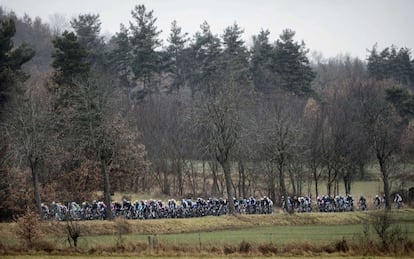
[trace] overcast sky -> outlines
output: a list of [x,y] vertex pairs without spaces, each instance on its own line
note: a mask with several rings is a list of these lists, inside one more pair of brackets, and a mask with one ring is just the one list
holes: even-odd
[[257,34],[261,28],[271,30],[271,41],[275,41],[284,28],[289,28],[296,31],[296,40],[303,40],[308,48],[312,51],[321,51],[325,57],[331,57],[340,54],[348,54],[365,59],[367,55],[366,49],[372,47],[376,42],[381,49],[393,44],[399,47],[414,48],[414,0],[266,0],[143,0],[139,1],[123,0],[0,0],[0,5],[8,11],[13,10],[19,17],[26,13],[32,17],[39,16],[45,22],[49,22],[50,16],[57,13],[65,16],[69,19],[80,14],[90,13],[99,14],[102,22],[102,32],[112,34],[118,31],[120,23],[128,24],[132,19],[130,12],[138,4],[144,4],[150,10],[154,10],[158,28],[164,32],[160,36],[165,40],[169,32],[171,21],[176,20],[181,27],[192,36],[196,32],[203,21],[207,21],[210,25],[213,33],[220,35],[226,27],[236,22],[245,30],[245,40],[250,43],[251,36]]

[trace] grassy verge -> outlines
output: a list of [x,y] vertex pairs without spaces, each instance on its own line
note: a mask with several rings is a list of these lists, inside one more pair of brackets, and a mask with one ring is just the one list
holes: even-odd
[[[109,255],[121,255],[158,256],[171,255],[181,257],[199,255],[205,256],[242,255],[258,256],[263,255],[284,255],[288,256],[325,255],[331,256],[345,251],[347,256],[363,254],[358,250],[358,236],[363,230],[363,224],[370,214],[363,212],[354,212],[350,213],[317,213],[288,215],[280,213],[272,215],[246,215],[184,219],[147,220],[142,221],[138,220],[125,221],[128,231],[120,237],[118,233],[118,223],[101,221],[77,222],[81,227],[81,234],[78,249],[70,248],[66,240],[65,229],[67,223],[41,223],[47,245],[43,248],[36,247],[34,253],[24,248],[21,253],[29,253],[34,256],[40,251],[43,256],[50,253],[59,255],[68,253],[78,257],[87,254],[104,256]],[[0,255],[8,255],[18,252],[21,243],[15,235],[16,223],[1,223],[0,228]],[[414,240],[414,210],[407,209],[393,212],[393,218],[406,231],[408,240]],[[343,239],[347,250],[343,250]]]

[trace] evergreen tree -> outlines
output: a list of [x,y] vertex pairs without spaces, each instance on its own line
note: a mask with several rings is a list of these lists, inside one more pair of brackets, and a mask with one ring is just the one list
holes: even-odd
[[191,68],[191,73],[190,86],[193,94],[197,92],[201,92],[210,95],[216,95],[220,82],[220,74],[223,72],[222,67],[222,55],[221,42],[219,38],[211,32],[209,24],[205,21],[200,27],[202,32],[197,32],[194,37],[193,42],[190,47],[191,49],[191,57],[192,63],[188,64]]
[[[90,72],[90,64],[87,60],[87,52],[79,43],[75,34],[72,32],[65,31],[61,37],[56,37],[53,43],[55,50],[52,55],[53,61],[51,66],[55,69],[52,77],[53,83],[49,85],[49,90],[54,94],[54,108],[57,113],[64,112],[59,115],[64,115],[66,109],[74,105],[71,96],[77,91],[76,87],[75,80],[83,80],[87,78]],[[68,123],[67,121],[65,122],[62,121],[63,124]],[[62,126],[61,124],[58,128]]]
[[170,74],[172,78],[172,82],[168,87],[169,91],[176,91],[180,89],[185,83],[185,68],[186,64],[185,55],[184,51],[186,42],[188,41],[187,37],[187,33],[182,34],[182,29],[178,25],[176,21],[174,20],[171,25],[171,29],[170,34],[168,40],[169,44],[166,50],[166,55],[165,70]]
[[142,99],[147,95],[157,91],[158,89],[158,84],[156,76],[159,72],[158,64],[160,63],[160,57],[156,49],[161,46],[161,42],[158,37],[161,32],[157,28],[155,24],[157,20],[153,15],[153,11],[148,11],[144,5],[137,5],[131,13],[135,20],[135,24],[130,21],[130,40],[132,52],[131,69],[134,76],[134,80],[138,81],[141,89],[137,94],[137,99]]
[[224,47],[223,54],[224,70],[229,69],[233,71],[230,73],[236,76],[235,80],[241,85],[249,84],[250,79],[249,72],[249,53],[242,38],[243,30],[235,23],[234,25],[226,28],[222,37],[223,39],[223,45]]
[[250,51],[251,53],[251,59],[250,64],[253,81],[255,89],[266,92],[272,89],[275,81],[274,75],[271,71],[271,59],[273,48],[269,41],[269,36],[270,32],[267,30],[261,30],[257,36],[253,36],[253,45]]
[[369,75],[373,78],[377,80],[391,79],[397,82],[406,86],[413,86],[414,80],[414,67],[411,60],[411,51],[407,48],[400,48],[399,50],[394,46],[388,47],[384,49],[378,53],[377,49],[377,45],[374,45],[372,49],[369,51],[368,64],[367,64]]
[[61,37],[56,37],[53,43],[55,51],[52,55],[54,59],[52,65],[55,70],[53,77],[54,81],[57,85],[70,85],[73,79],[77,77],[86,77],[90,70],[90,64],[87,60],[88,53],[81,45],[78,41],[77,36],[72,32],[65,31]]
[[367,63],[368,72],[370,75],[372,77],[378,80],[379,80],[383,79],[384,73],[382,64],[381,63],[382,60],[377,50],[377,45],[376,43],[370,51],[369,49],[370,54],[368,58],[368,65]]
[[127,28],[122,24],[120,26],[120,31],[111,39],[111,43],[113,43],[115,47],[114,48],[109,55],[111,62],[111,66],[116,72],[119,79],[119,85],[124,88],[130,89],[133,85],[132,79],[131,63],[132,59],[131,46],[129,38],[129,32]]
[[70,23],[76,34],[79,43],[87,52],[87,59],[89,63],[93,66],[100,66],[104,65],[104,41],[102,36],[100,36],[101,27],[101,23],[98,14],[85,14],[83,15],[79,15],[78,18],[74,18]]
[[414,95],[410,94],[407,89],[405,89],[401,87],[393,87],[385,90],[385,97],[388,102],[392,103],[402,118],[404,118],[408,121],[414,118]]
[[299,96],[310,96],[313,92],[310,85],[315,76],[310,66],[309,60],[306,55],[308,52],[303,41],[300,44],[294,41],[295,32],[289,29],[285,29],[276,42],[274,50],[273,61],[272,60],[273,71],[277,73],[280,79],[280,85],[284,90],[292,92]]
[[398,82],[404,85],[408,85],[409,86],[413,85],[414,81],[414,67],[411,63],[410,56],[411,58],[411,51],[407,48],[400,48],[396,57],[397,64],[398,64],[396,77]]
[[[65,31],[61,37],[57,37],[54,43],[56,50],[53,56],[54,57],[53,66],[55,68],[54,77],[54,85],[55,108],[57,112],[55,111],[57,130],[59,137],[58,139],[66,149],[73,154],[73,160],[69,163],[78,164],[75,168],[82,164],[79,162],[91,161],[93,170],[100,168],[104,185],[103,187],[106,205],[110,203],[109,167],[112,161],[114,153],[114,139],[108,131],[107,125],[109,110],[108,105],[111,94],[112,86],[110,79],[101,75],[97,70],[91,71],[90,64],[88,61],[87,51],[79,43],[75,34]],[[107,210],[107,217],[112,218],[111,211]]]
[[22,71],[22,65],[29,61],[35,54],[33,50],[23,43],[20,47],[15,47],[12,40],[16,32],[15,24],[12,19],[1,19],[0,22],[0,110],[2,110],[6,102],[10,99],[10,95],[13,90],[16,90],[17,83],[25,80],[29,77]]
[[[7,175],[6,158],[6,154],[10,151],[8,146],[28,144],[26,142],[19,140],[14,143],[7,137],[11,135],[6,131],[11,130],[13,134],[17,132],[22,132],[20,127],[21,125],[15,128],[9,126],[10,122],[8,120],[19,118],[19,120],[24,120],[19,116],[15,117],[12,115],[7,116],[7,111],[13,111],[15,107],[12,102],[13,99],[20,99],[24,94],[24,89],[19,85],[29,77],[23,72],[22,67],[24,64],[31,60],[34,55],[34,51],[24,44],[16,47],[12,39],[15,35],[16,29],[14,20],[6,17],[1,17],[2,11],[0,7],[0,126],[0,173],[4,182],[8,183],[4,180],[4,176]],[[31,137],[32,128],[28,127],[24,128],[26,139]],[[35,194],[36,205],[40,205],[40,195],[37,195]],[[36,174],[32,179],[36,186],[35,179]],[[0,208],[0,214],[3,214],[4,210]],[[28,149],[36,145],[28,145]],[[11,184],[7,186],[8,192]],[[19,103],[20,107],[23,103]]]

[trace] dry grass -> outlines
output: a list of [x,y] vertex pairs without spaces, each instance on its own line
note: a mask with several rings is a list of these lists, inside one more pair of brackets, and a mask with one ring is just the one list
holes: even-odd
[[405,253],[397,254],[390,254],[380,250],[371,248],[366,249],[355,243],[348,243],[348,241],[342,240],[330,244],[322,245],[318,245],[307,243],[297,243],[286,245],[279,245],[274,243],[252,244],[244,241],[239,244],[227,244],[211,246],[209,245],[200,247],[188,244],[182,244],[176,245],[160,243],[155,247],[149,247],[147,243],[141,242],[134,243],[130,242],[122,246],[116,245],[98,245],[87,250],[74,249],[70,248],[56,248],[49,250],[50,244],[45,251],[42,246],[35,249],[29,250],[16,247],[9,247],[5,248],[0,245],[0,255],[19,256],[23,255],[44,256],[55,256],[66,255],[72,258],[86,255],[94,257],[116,256],[133,257],[181,257],[220,257],[224,256],[239,257],[260,257],[265,256],[298,257],[315,257],[360,256],[362,255],[371,257],[380,256],[396,256],[401,257],[413,255],[414,249],[413,244]]

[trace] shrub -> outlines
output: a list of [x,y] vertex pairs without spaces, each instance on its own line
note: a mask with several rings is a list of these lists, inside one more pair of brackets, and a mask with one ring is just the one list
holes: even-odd
[[342,239],[342,240],[335,243],[335,247],[336,251],[341,252],[347,253],[349,251],[349,247],[347,241],[344,239]]
[[250,243],[243,240],[240,244],[239,247],[239,252],[242,253],[248,253],[250,252],[252,247]]
[[407,232],[403,230],[401,226],[395,224],[395,220],[392,215],[389,211],[383,211],[381,212],[372,213],[369,218],[364,224],[364,228],[359,245],[359,248],[363,250],[367,253],[374,252],[384,252],[394,254],[406,254],[411,252],[411,241],[409,240]]
[[16,221],[17,225],[16,230],[16,236],[21,239],[28,248],[33,248],[35,244],[35,243],[43,234],[41,230],[41,222],[40,217],[37,212],[28,208],[26,208],[26,210],[23,216],[19,217]]
[[233,246],[229,245],[224,245],[224,254],[226,255],[235,253],[237,249]]
[[68,220],[66,229],[67,229],[68,239],[70,246],[72,246],[71,239],[73,242],[74,247],[77,247],[78,241],[79,236],[80,238],[81,229],[78,222],[75,222],[71,220]]
[[276,254],[278,253],[278,249],[274,244],[270,243],[265,243],[267,244],[262,244],[258,246],[258,249],[262,254],[267,255]]

